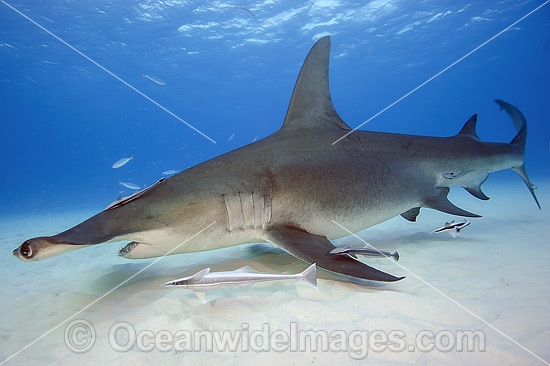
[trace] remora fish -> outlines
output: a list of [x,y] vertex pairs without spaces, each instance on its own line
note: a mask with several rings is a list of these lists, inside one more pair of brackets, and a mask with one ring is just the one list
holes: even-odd
[[161,286],[175,286],[187,289],[193,290],[202,302],[206,303],[204,292],[209,290],[232,285],[244,287],[259,282],[294,279],[295,280],[302,280],[312,287],[317,288],[317,282],[316,265],[314,263],[301,273],[288,275],[282,274],[261,273],[248,266],[243,267],[233,271],[223,272],[210,272],[210,268],[204,269],[191,276],[167,282]]
[[146,78],[150,80],[159,85],[166,85],[166,82],[161,79],[157,77],[152,76],[144,74],[142,74],[142,79]]
[[[369,280],[394,281],[403,279],[378,270],[348,256],[339,256],[328,253],[336,247],[329,241],[368,228],[398,215],[415,222],[422,206],[454,215],[468,217],[480,217],[452,204],[447,197],[451,186],[461,186],[477,198],[489,199],[480,189],[490,172],[512,169],[520,175],[538,204],[533,188],[524,167],[524,156],[527,127],[525,119],[517,108],[500,100],[495,100],[512,119],[518,132],[510,143],[481,142],[475,131],[477,115],[469,119],[457,135],[445,138],[364,131],[354,131],[338,116],[331,101],[328,78],[330,37],[323,37],[312,47],[300,71],[282,128],[272,135],[202,163],[169,178],[128,203],[103,211],[70,229],[59,234],[28,239],[13,253],[23,261],[36,261],[90,245],[123,240],[134,241],[124,253],[124,258],[149,258],[172,254],[210,250],[247,243],[269,242],[302,260],[341,274]],[[450,179],[443,177],[450,172],[470,172],[466,175]]]
[[120,159],[113,164],[112,167],[113,168],[118,168],[123,166],[129,162],[131,160],[133,160],[133,155],[129,158],[124,158]]
[[446,231],[454,238],[458,237],[460,233],[461,230],[471,224],[468,220],[463,220],[456,222],[453,220],[450,222],[445,222],[444,226],[437,229],[433,231],[433,233],[437,233]]
[[374,257],[390,257],[397,261],[399,260],[399,255],[397,251],[395,251],[392,253],[386,251],[368,248],[353,247],[348,245],[342,247],[338,247],[330,251],[330,254],[343,255],[349,255],[353,257],[353,258],[357,258],[356,254]]

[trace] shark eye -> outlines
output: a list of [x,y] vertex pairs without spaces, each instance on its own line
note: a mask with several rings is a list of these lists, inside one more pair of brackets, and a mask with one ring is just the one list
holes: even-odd
[[22,256],[26,258],[30,258],[32,255],[32,250],[31,246],[27,243],[23,243],[21,246],[19,251]]

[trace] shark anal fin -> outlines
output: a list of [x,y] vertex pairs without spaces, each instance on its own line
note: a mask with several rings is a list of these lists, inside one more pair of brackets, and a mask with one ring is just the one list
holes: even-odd
[[401,214],[401,216],[407,220],[412,222],[416,222],[417,216],[419,215],[420,211],[420,207],[415,207]]
[[430,208],[444,212],[453,215],[468,217],[481,217],[481,216],[470,212],[460,208],[456,206],[448,200],[447,196],[450,190],[448,187],[438,187],[437,190],[438,193],[431,198],[426,200],[423,205],[425,207]]
[[350,276],[368,280],[391,282],[403,279],[405,277],[396,277],[371,267],[363,263],[348,256],[333,255],[329,252],[335,248],[335,247],[326,237],[312,234],[297,228],[285,226],[276,226],[268,230],[266,239],[292,255],[300,259],[309,263],[316,263],[317,266],[331,271]]
[[478,187],[464,187],[470,194],[479,199],[484,200],[489,200],[490,198],[482,191],[480,186],[476,186]]
[[489,197],[482,191],[481,186],[487,179],[489,175],[488,173],[479,173],[472,176],[469,181],[462,185],[461,186],[465,189],[471,194],[475,197],[482,200],[489,200]]

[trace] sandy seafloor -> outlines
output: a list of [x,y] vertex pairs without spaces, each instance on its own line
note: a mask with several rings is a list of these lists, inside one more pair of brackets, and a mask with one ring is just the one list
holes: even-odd
[[[36,263],[24,263],[11,256],[11,251],[27,238],[58,233],[90,216],[95,212],[63,212],[32,216],[2,217],[0,221],[0,247],[4,259],[0,268],[2,301],[0,305],[0,356],[2,360],[25,348],[4,364],[11,365],[77,364],[154,365],[230,363],[244,365],[281,364],[298,365],[313,364],[440,365],[545,365],[521,345],[550,363],[550,256],[548,237],[550,182],[535,182],[543,209],[539,211],[519,178],[507,182],[491,177],[483,187],[491,201],[478,201],[459,188],[452,189],[451,200],[461,207],[483,215],[482,219],[471,219],[472,223],[457,240],[446,234],[430,234],[432,230],[454,217],[424,208],[415,224],[398,217],[360,233],[361,237],[381,249],[398,250],[401,258],[398,263],[383,259],[367,259],[367,263],[396,275],[406,275],[407,279],[391,284],[349,282],[343,277],[319,270],[318,291],[300,282],[285,281],[255,285],[252,289],[226,288],[207,292],[208,303],[204,304],[189,290],[161,288],[160,283],[210,267],[214,271],[235,269],[246,264],[265,272],[296,273],[306,268],[305,264],[268,245],[249,245],[208,252],[172,256],[164,258],[104,297],[99,298],[155,260],[130,261],[116,256],[120,243],[98,245]],[[269,324],[269,331],[289,331],[293,322],[299,329],[331,332],[341,330],[350,333],[359,330],[403,331],[408,345],[414,344],[416,335],[423,330],[433,332],[467,330],[485,332],[486,351],[390,351],[376,352],[371,349],[363,361],[354,361],[349,352],[315,351],[241,351],[211,351],[191,352],[172,349],[146,352],[135,348],[127,352],[117,352],[108,344],[109,329],[117,322],[129,322],[138,333],[146,329],[153,332],[186,330],[239,331],[247,324],[250,331],[261,330],[264,323]],[[72,353],[65,344],[64,336],[69,317],[96,301],[72,319],[85,319],[93,325],[97,336],[92,349],[82,354]],[[343,238],[338,243],[357,243],[357,239]],[[82,332],[79,339],[87,339]]]

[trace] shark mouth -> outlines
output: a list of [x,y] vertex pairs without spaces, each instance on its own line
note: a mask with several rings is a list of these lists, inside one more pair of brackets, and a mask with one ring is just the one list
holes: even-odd
[[130,242],[118,251],[118,256],[120,257],[124,257],[140,244],[141,243],[135,242]]

